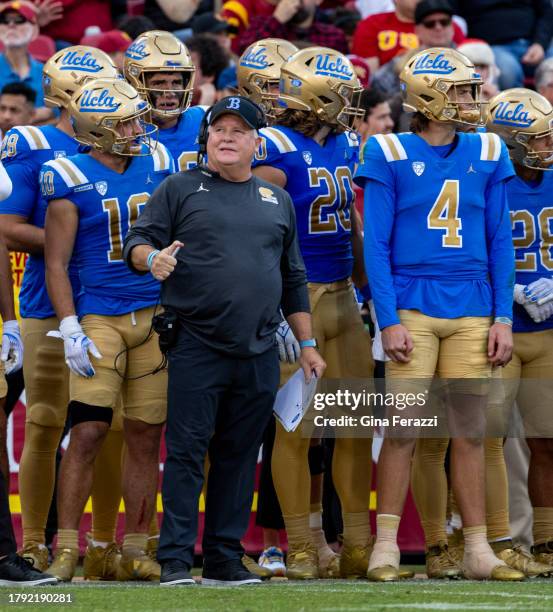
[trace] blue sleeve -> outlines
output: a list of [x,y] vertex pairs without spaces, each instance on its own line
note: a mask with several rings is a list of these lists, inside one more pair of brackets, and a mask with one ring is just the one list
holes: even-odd
[[11,180],[14,187],[11,196],[0,202],[0,214],[12,214],[21,216],[28,220],[30,219],[33,213],[39,190],[38,179],[35,169],[30,165],[26,163],[15,160],[5,165],[5,169]]
[[509,210],[507,197],[506,180],[488,186],[486,193],[486,237],[487,241],[489,274],[492,287],[495,317],[506,317],[513,319],[513,294],[515,275],[515,263]]
[[396,307],[396,300],[390,258],[390,243],[393,230],[395,213],[395,195],[392,187],[375,180],[366,180],[364,190],[364,253],[366,273],[368,277],[378,322],[381,329],[396,324],[400,323]]
[[394,176],[389,163],[386,159],[378,142],[373,136],[367,142],[363,150],[362,161],[359,165],[355,174],[354,179],[355,183],[363,189],[368,179],[372,179],[384,184],[392,188],[394,187]]
[[515,176],[515,170],[504,141],[500,139],[501,145],[501,153],[495,169],[490,178],[490,184],[493,184]]
[[39,180],[42,197],[48,202],[52,200],[66,198],[73,192],[73,189],[66,184],[54,167],[53,167],[48,163],[42,166],[40,173]]

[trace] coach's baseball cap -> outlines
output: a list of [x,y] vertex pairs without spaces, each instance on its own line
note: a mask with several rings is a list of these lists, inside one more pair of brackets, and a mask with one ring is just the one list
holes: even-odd
[[265,114],[259,106],[247,98],[242,96],[227,96],[220,100],[208,110],[206,119],[208,125],[212,125],[219,117],[225,114],[233,114],[239,116],[251,129],[260,129],[266,126],[266,121]]
[[429,15],[435,13],[444,13],[453,16],[454,14],[454,9],[448,0],[422,0],[416,5],[415,12],[415,23],[419,24]]

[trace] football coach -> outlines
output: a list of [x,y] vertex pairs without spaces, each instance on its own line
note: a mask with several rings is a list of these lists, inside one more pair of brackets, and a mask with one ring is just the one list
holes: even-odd
[[248,527],[258,450],[271,413],[279,382],[279,363],[274,334],[280,321],[280,307],[302,348],[300,360],[307,381],[314,374],[320,378],[326,366],[313,341],[305,269],[298,245],[293,204],[285,191],[251,174],[251,162],[260,142],[257,130],[266,125],[262,109],[244,97],[234,96],[222,99],[207,111],[199,136],[200,152],[207,151],[207,164],[171,176],[159,186],[125,239],[124,254],[129,266],[138,273],[149,273],[162,282],[161,300],[168,333],[162,332],[159,339],[172,346],[168,350],[168,413],[166,433],[167,456],[162,487],[164,515],[157,558],[162,566],[161,585],[193,584],[190,573],[197,535],[198,505],[204,477],[204,461],[207,451],[210,459],[203,542],[204,565],[201,579],[204,584],[237,585],[260,581],[242,566],[243,549],[240,541]]

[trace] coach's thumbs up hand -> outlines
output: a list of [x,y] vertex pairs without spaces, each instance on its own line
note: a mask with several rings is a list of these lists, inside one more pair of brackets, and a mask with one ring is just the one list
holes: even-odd
[[152,274],[158,281],[163,281],[167,279],[174,270],[177,263],[176,255],[180,249],[184,244],[179,241],[174,241],[170,246],[156,253],[154,251],[150,253],[151,261],[149,267]]

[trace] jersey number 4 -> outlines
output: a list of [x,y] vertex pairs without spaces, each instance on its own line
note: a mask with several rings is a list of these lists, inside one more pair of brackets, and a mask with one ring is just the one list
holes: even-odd
[[351,171],[348,167],[337,167],[334,174],[324,167],[314,168],[309,168],[309,187],[318,189],[323,181],[326,185],[327,193],[317,196],[311,204],[309,215],[309,234],[336,233],[339,224],[345,231],[351,231],[350,206],[353,202],[354,195]]
[[448,248],[461,248],[463,244],[462,237],[460,231],[462,228],[462,221],[458,215],[459,201],[459,180],[446,180],[443,185],[440,192],[427,217],[427,227],[432,230],[439,230],[443,232],[442,239],[442,246]]
[[108,215],[108,221],[110,248],[108,252],[108,262],[119,262],[123,261],[123,241],[128,231],[137,219],[140,213],[142,206],[146,204],[150,196],[149,193],[132,194],[126,201],[128,223],[123,233],[120,206],[118,198],[110,198],[102,200],[103,209]]

